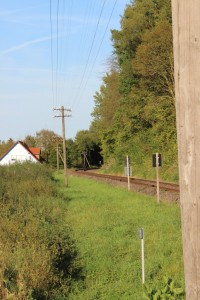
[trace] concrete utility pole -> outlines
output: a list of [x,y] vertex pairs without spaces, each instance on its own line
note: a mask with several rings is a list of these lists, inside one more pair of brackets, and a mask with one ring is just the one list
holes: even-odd
[[180,188],[181,211],[182,217],[182,225],[183,247],[185,276],[186,288],[186,300],[200,300],[200,0],[172,0],[173,28],[174,55],[175,77],[176,108],[177,116],[177,125],[179,164]]
[[66,154],[66,150],[65,135],[65,117],[71,117],[71,114],[67,114],[67,115],[65,114],[66,110],[67,112],[71,112],[71,109],[65,109],[64,106],[61,106],[61,108],[54,108],[52,109],[58,111],[62,114],[61,115],[57,115],[53,117],[61,117],[62,119],[62,128],[63,144],[63,155],[64,171],[64,184],[67,188],[68,185],[67,170]]

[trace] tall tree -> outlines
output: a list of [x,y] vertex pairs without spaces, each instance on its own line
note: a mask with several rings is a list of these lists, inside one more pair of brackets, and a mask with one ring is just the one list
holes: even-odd
[[56,144],[56,137],[58,137],[58,136],[55,132],[45,129],[40,130],[42,131],[36,132],[36,138],[35,136],[36,143],[40,148],[41,146],[42,151],[42,155],[44,159],[45,159],[48,164],[49,160],[49,157],[52,151],[55,152]]
[[[176,166],[177,155],[175,121],[174,92],[173,63],[172,42],[171,7],[170,0],[136,0],[131,2],[126,8],[124,14],[121,19],[121,30],[112,30],[112,37],[114,52],[118,62],[119,67],[116,73],[115,84],[111,85],[109,80],[114,78],[112,71],[103,78],[103,83],[99,91],[95,96],[94,120],[92,128],[96,125],[98,129],[102,145],[102,151],[105,162],[113,164],[121,164],[123,160],[123,156],[131,152],[132,159],[139,166],[136,170],[142,169],[141,164],[146,172],[148,161],[153,151],[161,151],[165,158],[165,170],[170,167],[172,156]],[[117,102],[114,102],[112,97],[109,96],[117,93]]]
[[79,158],[78,163],[79,165],[83,164],[83,161],[86,154],[88,161],[91,166],[98,166],[100,162],[101,160],[102,162],[101,149],[99,141],[99,140],[94,131],[90,130],[83,130],[78,132],[75,138],[75,144],[77,148]]
[[96,121],[100,123],[102,128],[107,128],[107,127],[112,125],[112,121],[115,113],[119,107],[119,101],[121,96],[118,89],[119,83],[119,75],[117,71],[113,71],[111,72],[106,74],[103,79],[103,83],[100,88],[100,92],[96,92],[96,95],[94,96],[95,102],[95,107],[93,112],[92,115],[94,118],[94,122]]
[[36,140],[35,136],[27,135],[24,140],[25,143],[30,147],[36,147],[37,145],[36,144]]
[[9,150],[9,148],[13,146],[15,142],[14,141],[12,138],[9,138],[6,142],[4,141],[0,143],[0,158],[3,154],[4,155],[5,152]]

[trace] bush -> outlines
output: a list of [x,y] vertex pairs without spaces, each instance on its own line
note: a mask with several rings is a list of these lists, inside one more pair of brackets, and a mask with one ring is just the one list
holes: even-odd
[[168,300],[166,299],[173,300],[179,300],[184,299],[184,292],[183,288],[175,286],[175,282],[170,278],[169,277],[165,277],[164,280],[163,285],[162,287],[152,288],[147,285],[145,285],[145,287],[143,299],[150,300]]
[[52,179],[51,170],[42,165],[24,164],[22,165],[14,165],[7,167],[0,167],[0,245],[1,252],[0,259],[0,299],[42,299],[56,299],[55,295],[62,294],[63,300],[68,295],[71,279],[77,270],[73,264],[73,259],[76,254],[73,244],[70,238],[70,231],[65,219],[66,209],[66,205],[63,200],[58,197],[57,189],[55,183]]

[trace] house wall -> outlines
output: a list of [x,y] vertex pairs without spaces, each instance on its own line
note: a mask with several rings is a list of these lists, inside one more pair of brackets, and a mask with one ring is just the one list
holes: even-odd
[[18,162],[23,162],[27,161],[34,162],[38,162],[36,158],[35,158],[20,144],[16,144],[16,146],[9,151],[2,159],[0,162],[0,165],[7,165]]

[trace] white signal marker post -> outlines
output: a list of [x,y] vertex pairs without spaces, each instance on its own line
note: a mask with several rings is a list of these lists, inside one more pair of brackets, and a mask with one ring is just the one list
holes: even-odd
[[127,154],[126,158],[127,168],[127,172],[128,186],[128,190],[130,190],[130,166],[129,157]]
[[159,155],[160,154],[156,153],[156,174],[157,188],[157,203],[161,202],[160,201],[159,196]]
[[145,267],[144,252],[144,232],[142,227],[141,229],[140,227],[139,234],[141,241],[141,250],[142,266],[142,284],[146,283],[145,282]]

